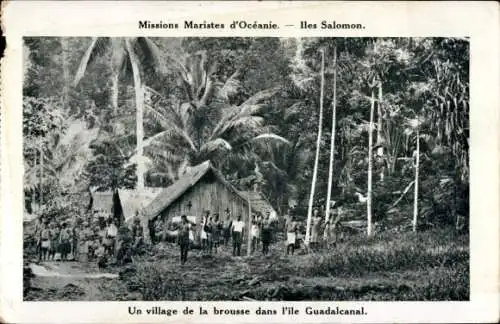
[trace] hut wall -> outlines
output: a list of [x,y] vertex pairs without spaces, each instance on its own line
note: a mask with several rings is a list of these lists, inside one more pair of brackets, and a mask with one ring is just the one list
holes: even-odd
[[[197,221],[196,231],[198,235],[201,228],[201,222],[204,211],[209,210],[211,215],[218,213],[222,219],[224,216],[224,212],[228,207],[232,219],[236,219],[240,214],[247,225],[248,220],[248,207],[247,202],[228,188],[210,173],[204,177],[195,185],[185,192],[184,194],[161,213],[161,217],[166,220],[176,216],[187,215],[196,216]],[[189,209],[189,203],[191,203],[191,207]]]

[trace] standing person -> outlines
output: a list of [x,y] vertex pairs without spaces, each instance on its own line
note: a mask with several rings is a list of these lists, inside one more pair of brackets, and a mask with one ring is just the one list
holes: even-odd
[[98,268],[101,269],[106,267],[107,265],[107,260],[108,262],[105,244],[104,240],[101,239],[98,243],[95,251],[95,255],[97,259]]
[[332,226],[331,225],[331,219],[327,220],[324,225],[323,236],[323,243],[325,247],[327,247],[329,246],[330,238],[330,234]]
[[39,234],[40,238],[39,237],[40,243],[40,248],[38,258],[39,261],[44,261],[48,260],[48,256],[50,247],[51,240],[50,239],[50,229],[48,224],[48,220],[44,220],[44,222],[41,227]]
[[133,251],[138,251],[138,250],[142,245],[144,241],[143,242],[143,238],[144,232],[143,227],[140,222],[140,219],[136,216],[135,220],[134,218],[134,223],[132,227],[133,247]]
[[211,215],[208,219],[207,223],[205,226],[205,230],[207,234],[207,242],[208,254],[212,255],[212,249],[214,245],[214,233],[213,235],[214,229],[214,225],[213,218]]
[[74,218],[71,224],[70,235],[70,244],[71,246],[70,251],[70,255],[72,255],[72,260],[77,260],[78,256],[79,249],[78,248],[80,230],[79,227],[79,223],[78,219]]
[[89,221],[84,221],[82,224],[82,228],[80,232],[80,238],[79,236],[80,245],[79,258],[84,260],[82,261],[87,261],[92,258],[91,257],[92,241],[93,232],[89,225]]
[[286,231],[287,233],[287,249],[286,254],[289,255],[290,251],[293,256],[295,248],[296,242],[297,235],[296,237],[297,229],[297,224],[294,217],[292,216],[288,219]]
[[201,245],[202,250],[204,251],[208,250],[208,234],[207,232],[208,228],[208,224],[210,212],[209,211],[205,211],[203,216],[202,219],[202,225],[200,233]]
[[154,236],[151,237],[153,238],[154,237],[153,243],[157,243],[164,239],[162,235],[162,234],[164,231],[164,225],[163,221],[161,217],[159,217],[155,220],[154,225]]
[[251,231],[252,239],[252,253],[257,249],[258,243],[260,236],[260,230],[259,221],[256,215],[254,215],[253,218]]
[[263,220],[261,233],[262,247],[262,251],[263,255],[267,255],[269,252],[269,246],[271,242],[272,238],[272,232],[271,221],[269,215],[269,213],[267,213],[264,220]]
[[177,239],[180,247],[180,258],[181,264],[183,264],[187,261],[187,257],[189,248],[189,234],[191,226],[191,225],[186,216],[187,215],[182,215],[181,218],[181,222],[179,226]]
[[319,242],[319,236],[321,224],[321,218],[318,213],[318,209],[314,209],[313,218],[312,220],[313,222],[311,230],[310,245],[311,249],[316,250]]
[[115,220],[111,217],[109,218],[108,219],[108,226],[106,230],[107,246],[106,246],[108,254],[112,257],[115,253],[116,242],[116,238],[118,234],[118,229],[116,225],[115,224]]
[[223,223],[223,227],[224,245],[227,246],[228,244],[230,239],[232,226],[232,221],[229,209],[226,209]]
[[218,246],[220,242],[221,233],[222,227],[219,217],[219,213],[214,213],[214,218],[212,224],[212,235],[213,247],[216,254],[217,252]]
[[44,226],[44,221],[45,219],[43,215],[41,215],[37,220],[35,224],[34,232],[34,236],[36,247],[36,254],[39,255],[40,253],[41,246],[40,233]]
[[240,220],[242,219],[240,214],[237,219],[237,221],[233,222],[232,225],[231,229],[233,236],[233,256],[240,256],[241,254],[241,248],[243,237],[244,226],[244,222]]
[[62,225],[62,228],[59,235],[59,239],[58,243],[59,247],[59,251],[61,255],[61,261],[67,261],[68,257],[69,252],[70,254],[71,246],[70,240],[71,238],[71,230],[68,226],[67,222],[62,222],[61,227]]
[[122,223],[118,230],[116,254],[115,263],[117,265],[122,265],[126,263],[132,262],[132,254],[131,250],[132,250],[133,239],[132,232],[126,224]]
[[54,221],[55,222],[51,222],[50,237],[51,243],[50,241],[49,255],[49,259],[53,261],[56,259],[56,254],[60,252],[59,249],[59,244],[60,226]]

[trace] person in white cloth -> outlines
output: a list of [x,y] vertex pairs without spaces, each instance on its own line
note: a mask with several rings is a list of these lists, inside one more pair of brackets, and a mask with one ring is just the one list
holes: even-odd
[[252,254],[257,248],[260,237],[260,226],[259,221],[256,215],[253,215],[253,219],[252,223],[251,232],[252,237],[251,248]]
[[243,221],[241,219],[241,215],[239,215],[237,219],[237,220],[232,223],[233,245],[233,256],[240,256],[241,252],[241,248],[243,236],[244,227],[245,225]]
[[296,224],[295,217],[291,216],[289,221],[287,225],[287,246],[286,255],[292,254],[293,255],[294,253],[296,242],[297,222]]
[[200,232],[201,246],[201,247],[203,251],[207,251],[209,247],[208,244],[208,226],[207,226],[209,219],[210,213],[209,211],[205,211],[203,216],[202,217],[202,224]]
[[109,222],[108,226],[106,230],[106,244],[107,253],[110,255],[114,255],[116,243],[116,238],[118,234],[118,229],[113,218],[109,218],[108,221]]

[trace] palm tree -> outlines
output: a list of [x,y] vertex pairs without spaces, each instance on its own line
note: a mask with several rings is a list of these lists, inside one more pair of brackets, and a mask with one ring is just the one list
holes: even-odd
[[85,167],[85,163],[91,155],[90,143],[97,135],[97,130],[87,129],[85,123],[77,120],[71,120],[65,130],[59,129],[55,129],[50,132],[42,139],[40,139],[36,142],[27,141],[25,145],[27,150],[37,150],[39,164],[35,163],[33,167],[27,169],[25,176],[25,190],[32,190],[38,187],[41,206],[43,202],[43,189],[50,185],[52,189],[58,192],[66,192],[74,188]]
[[309,245],[310,241],[311,229],[312,213],[314,198],[315,188],[316,184],[319,160],[319,155],[321,140],[322,131],[323,115],[323,104],[324,82],[324,50],[321,50],[321,74],[320,97],[320,102],[319,121],[317,138],[315,159],[312,178],[310,196],[309,198],[306,231],[305,242],[306,245]]
[[289,198],[296,199],[299,193],[299,186],[306,181],[304,172],[312,155],[310,148],[306,145],[303,139],[300,137],[289,145],[277,146],[272,149],[269,156],[265,156],[262,165],[262,170],[266,180],[266,191],[268,192],[270,201],[275,203],[278,212],[281,214],[283,206],[287,203]]
[[239,92],[241,86],[238,77],[240,71],[236,70],[225,82],[215,79],[216,66],[207,61],[206,52],[199,52],[182,59],[174,58],[184,94],[182,98],[173,95],[168,98],[153,89],[146,87],[146,113],[152,117],[163,130],[145,140],[144,145],[148,154],[156,164],[156,169],[163,169],[168,177],[180,175],[190,166],[210,159],[218,169],[240,157],[249,160],[255,155],[253,148],[261,144],[265,146],[271,142],[289,143],[286,139],[273,133],[273,128],[266,125],[261,113],[264,107],[262,101],[272,97],[279,89],[266,89],[255,94],[240,104],[235,104],[229,99]]
[[419,173],[420,151],[420,137],[419,130],[418,119],[417,117],[416,134],[416,147],[415,168],[415,177],[414,198],[414,203],[413,218],[412,227],[414,232],[415,232],[417,227],[418,207],[418,203]]
[[112,73],[111,101],[114,115],[117,115],[119,87],[118,87],[120,74],[126,73],[129,65],[131,66],[133,75],[136,105],[136,129],[137,147],[136,151],[137,157],[137,187],[139,190],[144,188],[144,178],[145,168],[143,156],[143,140],[144,136],[143,123],[144,97],[143,85],[141,79],[141,66],[143,73],[145,70],[158,72],[162,70],[162,66],[158,47],[148,38],[144,37],[114,38],[106,38],[94,37],[90,45],[87,49],[81,61],[74,80],[74,85],[77,85],[85,73],[88,66],[96,56],[105,54],[107,50],[111,50],[110,68]]
[[[418,207],[419,203],[419,177],[420,155],[421,155],[420,148],[420,141],[422,136],[420,130],[422,127],[422,120],[417,114],[414,119],[410,119],[406,122],[410,128],[409,128],[404,131],[408,134],[414,133],[415,135],[416,147],[413,153],[413,157],[410,159],[413,161],[415,178],[414,179],[414,204],[413,209],[412,230],[415,232],[417,229],[417,223],[419,211]],[[424,135],[423,137],[429,141],[429,136]]]
[[336,119],[336,80],[337,66],[336,68],[337,62],[337,50],[335,46],[334,51],[334,59],[333,66],[334,70],[333,83],[333,98],[332,105],[333,109],[332,118],[332,126],[331,137],[330,150],[329,171],[328,184],[325,217],[325,222],[328,222],[330,214],[330,207],[331,193],[333,178],[333,167],[335,147]]
[[371,91],[370,110],[369,132],[368,155],[368,165],[367,198],[367,234],[369,237],[372,233],[372,171],[373,157],[372,159],[373,151],[372,153],[373,147],[373,125],[374,113],[375,97],[373,87]]

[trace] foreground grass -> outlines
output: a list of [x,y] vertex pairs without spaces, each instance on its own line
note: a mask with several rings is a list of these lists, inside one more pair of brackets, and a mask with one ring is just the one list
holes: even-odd
[[138,294],[143,300],[240,300],[245,297],[260,300],[469,300],[469,260],[468,237],[441,230],[420,233],[385,233],[368,239],[362,236],[352,237],[334,248],[324,249],[315,253],[285,257],[283,243],[275,244],[270,256],[264,257],[258,255],[247,258],[232,258],[226,249],[214,257],[204,256],[195,252],[185,266],[177,264],[177,252],[173,246],[151,258],[140,261],[131,273],[122,277],[130,291]]
[[[279,300],[298,301],[303,300],[410,301],[469,300],[469,238],[443,229],[416,233],[381,233],[367,239],[364,235],[352,236],[333,247],[309,254],[299,250],[294,256],[285,256],[284,243],[280,242],[272,245],[270,255],[264,257],[257,253],[250,257],[231,257],[229,247],[222,247],[215,256],[208,256],[199,251],[190,251],[187,264],[180,266],[178,246],[166,243],[154,246],[148,255],[136,258],[135,265],[105,270],[120,273],[120,279],[63,280],[54,278],[25,278],[25,300],[242,300]],[[86,269],[95,264],[79,264]],[[25,262],[31,258],[25,254]]]

